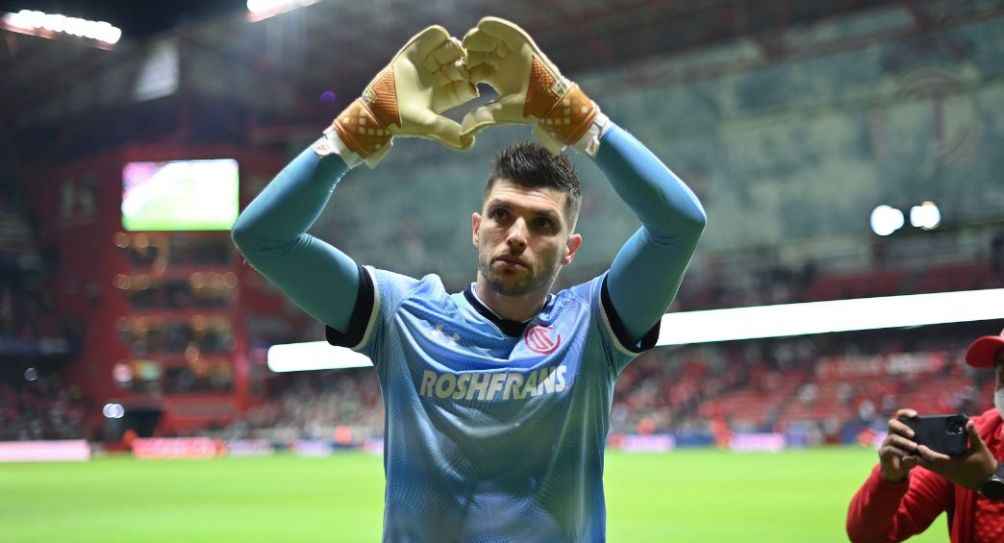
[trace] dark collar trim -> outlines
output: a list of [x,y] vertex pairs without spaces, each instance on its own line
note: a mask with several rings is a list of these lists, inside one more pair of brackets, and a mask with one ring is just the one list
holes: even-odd
[[480,301],[473,292],[472,288],[468,286],[463,293],[467,301],[476,311],[495,325],[506,335],[512,337],[518,337],[522,335],[528,323],[500,318]]

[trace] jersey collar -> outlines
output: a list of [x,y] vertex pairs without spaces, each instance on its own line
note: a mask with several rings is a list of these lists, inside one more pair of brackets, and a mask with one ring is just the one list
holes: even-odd
[[[524,331],[526,327],[534,318],[534,316],[525,321],[520,321],[505,319],[499,316],[480,300],[474,291],[475,283],[471,283],[463,292],[465,298],[470,305],[480,314],[496,326],[501,331],[506,335],[512,337],[519,337]],[[553,294],[549,294],[544,304],[537,313],[538,314],[546,309],[551,303],[553,299]]]

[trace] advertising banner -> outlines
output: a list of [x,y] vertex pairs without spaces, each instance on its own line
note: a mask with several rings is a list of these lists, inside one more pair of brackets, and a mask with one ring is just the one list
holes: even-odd
[[42,462],[65,461],[86,461],[90,459],[91,453],[90,447],[85,440],[54,440],[52,441],[34,441],[0,442],[0,462]]
[[139,438],[134,440],[132,444],[133,455],[137,458],[148,459],[193,459],[212,458],[221,454],[225,448],[215,439],[195,437],[197,438]]

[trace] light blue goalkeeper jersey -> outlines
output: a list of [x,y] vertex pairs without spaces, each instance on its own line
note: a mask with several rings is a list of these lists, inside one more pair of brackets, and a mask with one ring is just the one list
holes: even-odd
[[386,408],[385,459],[386,482],[384,540],[390,542],[531,542],[602,541],[605,536],[605,510],[602,478],[603,456],[615,378],[627,362],[655,342],[658,325],[636,345],[626,346],[618,338],[619,321],[604,301],[603,276],[552,295],[536,316],[527,323],[501,320],[477,299],[473,286],[461,293],[447,294],[438,276],[430,275],[420,280],[368,267],[361,269],[361,283],[372,291],[372,303],[362,295],[353,317],[354,328],[347,336],[328,328],[328,341],[366,353],[374,361]]

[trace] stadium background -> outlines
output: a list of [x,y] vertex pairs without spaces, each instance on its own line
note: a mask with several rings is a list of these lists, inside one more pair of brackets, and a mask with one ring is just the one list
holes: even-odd
[[[709,225],[673,310],[682,311],[1004,287],[1004,69],[1004,2],[986,0],[674,1],[507,2],[503,14],[490,2],[319,2],[252,22],[244,2],[222,1],[124,7],[114,2],[0,2],[0,12],[34,9],[112,22],[124,32],[114,47],[41,29],[31,32],[4,21],[0,69],[0,441],[88,440],[93,457],[89,465],[4,466],[0,479],[16,491],[0,497],[0,525],[15,521],[15,540],[91,540],[66,528],[41,528],[77,509],[89,511],[95,540],[117,527],[99,520],[116,509],[92,509],[86,487],[126,492],[176,469],[178,486],[146,493],[144,514],[160,518],[180,501],[184,511],[208,510],[200,532],[164,527],[163,539],[242,535],[232,520],[277,505],[266,494],[252,507],[233,495],[206,490],[198,464],[126,462],[129,451],[252,454],[278,449],[283,457],[224,465],[220,488],[297,469],[326,474],[327,488],[305,477],[290,516],[273,519],[306,539],[372,539],[379,533],[380,463],[352,450],[378,450],[383,418],[375,377],[366,369],[276,374],[266,366],[266,350],[272,344],[318,340],[324,332],[244,264],[224,231],[128,231],[122,218],[123,168],[129,162],[230,158],[238,161],[241,208],[346,105],[407,37],[431,23],[460,35],[486,13],[505,16],[524,26],[566,75],[580,83],[611,117],[645,142],[696,190],[709,213]],[[876,457],[868,448],[895,407],[975,414],[990,406],[991,375],[970,370],[960,359],[969,340],[1004,328],[1004,308],[997,320],[658,348],[634,361],[619,381],[612,421],[609,485],[612,540],[718,540],[734,534],[693,512],[785,493],[790,502],[765,499],[737,514],[736,532],[778,541],[841,541],[843,506]],[[500,146],[528,135],[523,127],[484,132],[474,149],[460,155],[423,140],[400,140],[379,168],[352,171],[312,231],[362,262],[416,276],[438,272],[450,289],[462,289],[473,276],[474,251],[469,242],[469,212],[478,206],[489,159]],[[586,187],[580,227],[587,243],[560,279],[561,287],[599,274],[638,224],[589,162],[575,157]],[[868,218],[878,204],[908,211],[925,200],[938,204],[942,222],[930,231],[907,224],[887,237],[874,234]],[[320,513],[354,503],[340,486],[367,488],[362,533]],[[820,507],[802,514],[826,520],[797,531],[769,531],[762,522],[795,524],[800,499]],[[618,490],[617,475],[631,480],[630,466],[651,462],[634,487]],[[717,449],[786,449],[764,457]],[[262,524],[249,523],[263,540],[283,539]],[[673,451],[636,460],[630,449]],[[315,454],[326,459],[300,465],[292,459]],[[148,436],[196,440],[146,443]],[[374,475],[360,484],[352,475],[357,469]],[[818,475],[837,465],[840,477]]]

